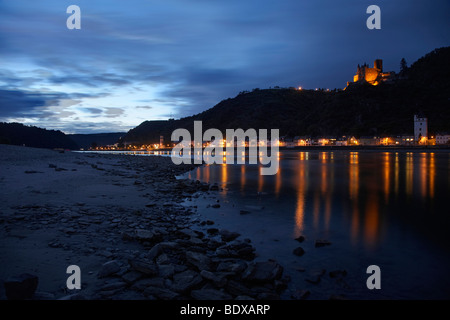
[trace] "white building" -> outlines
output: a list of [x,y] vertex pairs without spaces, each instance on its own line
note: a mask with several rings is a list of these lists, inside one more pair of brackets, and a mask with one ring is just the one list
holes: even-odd
[[[427,118],[420,118],[416,115],[414,115],[414,142],[417,143],[421,143],[421,139],[422,143],[426,143],[426,139],[428,138],[427,123]],[[424,137],[425,141],[422,140]]]
[[436,137],[436,145],[439,145],[446,144],[450,143],[450,134],[437,134]]

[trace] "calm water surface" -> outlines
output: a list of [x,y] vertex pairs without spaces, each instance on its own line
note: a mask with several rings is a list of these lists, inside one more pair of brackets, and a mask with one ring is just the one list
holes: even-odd
[[[339,294],[352,299],[449,299],[450,293],[450,154],[445,152],[349,152],[345,151],[323,152],[301,152],[287,151],[280,153],[280,169],[275,176],[261,176],[258,165],[209,165],[198,168],[188,174],[189,178],[221,185],[225,189],[218,194],[221,208],[204,210],[207,217],[215,221],[218,226],[237,231],[253,240],[261,259],[274,258],[285,266],[285,271],[292,279],[290,290],[309,289],[313,299],[329,298],[331,294]],[[381,290],[368,290],[366,286],[366,268],[373,263],[381,268]],[[304,280],[322,269],[328,271],[345,269],[349,274],[340,282],[325,275],[319,284],[312,284]],[[333,243],[329,247],[314,248],[315,239],[327,239]],[[293,256],[292,250],[300,245],[307,251],[302,257]],[[303,234],[307,240],[301,244],[293,240]],[[250,210],[251,214],[241,215],[239,210]],[[203,199],[205,205],[210,199]]]

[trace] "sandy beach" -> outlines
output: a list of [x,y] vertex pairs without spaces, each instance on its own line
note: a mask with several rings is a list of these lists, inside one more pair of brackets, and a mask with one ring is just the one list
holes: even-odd
[[[202,221],[195,205],[185,200],[216,192],[219,188],[191,180],[175,179],[179,175],[189,170],[194,166],[175,166],[168,157],[147,157],[69,152],[0,145],[0,179],[1,191],[0,208],[0,300],[8,299],[5,284],[15,277],[26,273],[38,278],[38,285],[31,299],[119,299],[162,299],[166,300],[183,299],[213,300],[234,299],[277,299],[289,280],[283,277],[283,267],[275,261],[254,262],[255,250],[250,239],[242,239],[238,233],[213,227],[215,221]],[[66,282],[69,275],[66,270],[69,265],[78,265],[81,271],[81,289],[68,290]]]

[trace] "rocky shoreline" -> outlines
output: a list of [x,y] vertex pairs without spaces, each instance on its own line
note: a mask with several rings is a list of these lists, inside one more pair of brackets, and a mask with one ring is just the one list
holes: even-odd
[[[218,187],[190,180],[175,179],[179,175],[190,170],[195,166],[175,166],[168,157],[145,157],[102,154],[60,153],[53,151],[7,146],[1,146],[2,189],[11,191],[2,195],[0,222],[2,238],[1,283],[0,300],[10,297],[38,299],[101,299],[226,300],[279,299],[289,280],[283,273],[283,267],[274,260],[254,262],[255,249],[250,239],[244,239],[234,231],[215,228],[212,220],[203,221],[198,218],[196,206],[185,201],[207,192],[218,192]],[[81,289],[67,290],[65,270],[70,263],[81,267]],[[37,287],[30,296],[29,287],[22,283],[37,278]],[[24,280],[16,277],[28,273]],[[22,197],[14,199],[11,194]],[[47,264],[54,259],[57,263]],[[26,260],[25,255],[33,256]]]

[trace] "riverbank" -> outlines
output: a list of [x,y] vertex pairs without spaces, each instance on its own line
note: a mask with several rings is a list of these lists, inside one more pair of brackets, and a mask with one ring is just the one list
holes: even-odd
[[[239,233],[215,227],[212,220],[200,220],[196,205],[187,205],[185,200],[220,191],[218,187],[191,180],[175,179],[181,174],[194,168],[194,166],[175,166],[168,157],[140,157],[106,154],[86,154],[0,145],[0,183],[2,190],[0,202],[0,299],[7,299],[7,295],[35,299],[115,299],[119,300],[152,299],[176,300],[181,299],[215,300],[232,299],[278,299],[289,281],[283,275],[283,267],[273,260],[253,262],[256,251],[250,239],[241,239]],[[66,272],[69,265],[78,265],[81,271],[81,289],[68,289],[66,281],[69,276]],[[37,282],[37,289],[31,294],[22,288],[14,278],[27,273],[26,281]]]
[[361,151],[391,152],[450,152],[450,145],[444,145],[416,146],[412,145],[408,146],[407,145],[401,146],[394,145],[390,146],[373,146],[369,145],[343,146],[335,146],[332,145],[328,146],[308,146],[286,147],[279,147],[280,151],[341,151],[352,151],[356,152]]

